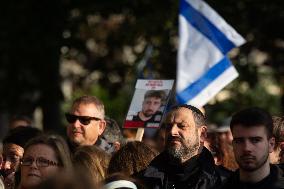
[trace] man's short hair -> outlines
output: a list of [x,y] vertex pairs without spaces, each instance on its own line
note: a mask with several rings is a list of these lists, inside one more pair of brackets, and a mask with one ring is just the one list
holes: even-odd
[[83,96],[82,96],[78,98],[77,98],[73,101],[72,108],[77,106],[81,104],[94,104],[98,110],[102,113],[103,117],[105,116],[105,111],[103,102],[97,98],[98,97],[85,95]]
[[22,121],[27,122],[25,123],[29,126],[31,126],[32,122],[31,118],[27,117],[29,116],[21,115],[13,115],[9,121],[9,126],[11,126],[13,122],[20,121]]
[[118,124],[115,120],[108,117],[105,118],[106,122],[106,127],[103,133],[102,132],[102,137],[108,142],[112,143],[116,142],[120,142],[121,144],[125,142],[125,141],[122,134],[121,130]]
[[149,90],[145,93],[144,98],[144,99],[152,97],[159,98],[161,99],[161,101],[165,100],[166,94],[164,90]]
[[272,135],[273,125],[272,116],[266,111],[263,109],[256,107],[252,107],[240,111],[236,113],[233,115],[230,123],[230,127],[231,131],[233,130],[234,126],[239,125],[249,128],[250,127],[260,126],[264,126],[267,132],[267,137],[270,138],[274,135]]
[[10,143],[15,144],[24,148],[25,144],[32,138],[33,138],[42,134],[42,130],[41,132],[39,129],[31,127],[25,127],[21,126],[10,130],[6,136],[3,140],[3,143],[4,145]]
[[272,116],[273,122],[273,135],[275,138],[275,148],[276,148],[281,144],[279,143],[284,142],[284,116]]
[[195,123],[197,127],[204,126],[206,126],[206,118],[204,114],[197,108],[191,105],[183,104],[181,105],[177,105],[172,107],[171,110],[176,110],[182,108],[186,108],[192,111],[192,114],[194,118]]

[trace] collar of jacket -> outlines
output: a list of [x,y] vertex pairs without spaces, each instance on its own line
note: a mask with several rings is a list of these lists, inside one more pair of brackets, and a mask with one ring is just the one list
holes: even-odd
[[190,172],[197,167],[201,170],[210,174],[215,174],[215,169],[214,160],[209,150],[204,147],[201,153],[196,156],[193,157],[184,163],[182,164],[175,164],[171,163],[171,161],[168,155],[165,151],[160,154],[152,161],[147,169],[147,171],[144,176],[151,175],[151,177],[155,177],[159,178],[164,175],[165,172],[169,172],[171,174],[175,172],[182,172],[186,173]]

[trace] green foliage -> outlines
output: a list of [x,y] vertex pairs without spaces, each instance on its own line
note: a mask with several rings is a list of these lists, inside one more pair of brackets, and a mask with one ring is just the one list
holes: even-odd
[[[176,77],[176,62],[178,27],[178,0],[145,0],[141,1],[135,0],[105,1],[101,0],[93,1],[89,0],[79,1],[50,1],[4,1],[0,9],[0,19],[1,23],[0,38],[0,89],[1,93],[0,108],[1,112],[12,113],[19,112],[31,115],[36,107],[42,107],[44,114],[44,127],[54,129],[58,126],[59,114],[59,104],[65,100],[60,90],[60,82],[67,80],[72,81],[73,95],[69,102],[63,103],[61,111],[67,111],[72,99],[83,94],[89,94],[96,95],[104,101],[108,115],[118,120],[120,124],[125,117],[134,89],[134,84],[137,78],[136,65],[144,56],[145,50],[148,45],[153,46],[153,53],[149,59],[155,79],[172,79]],[[283,112],[283,105],[280,99],[283,94],[271,93],[269,85],[275,85],[283,89],[284,56],[283,50],[284,16],[283,11],[284,1],[280,0],[269,1],[265,0],[254,1],[250,0],[226,0],[210,1],[206,1],[239,32],[247,39],[247,43],[240,48],[240,52],[235,54],[232,59],[240,74],[239,78],[226,88],[231,97],[222,101],[218,99],[207,105],[208,114],[215,121],[221,120],[235,111],[248,106],[261,106],[274,113]],[[70,69],[68,73],[59,75],[61,66],[68,61],[76,64],[75,68],[65,67],[63,71]],[[262,73],[263,68],[270,66],[274,71]],[[78,74],[78,67],[84,71]],[[263,78],[267,78],[270,82],[264,81]],[[259,60],[259,56],[264,58]]]
[[273,115],[279,115],[281,111],[281,99],[280,90],[277,82],[273,76],[275,71],[274,71],[266,67],[261,73],[259,67],[257,70],[254,65],[249,65],[250,69],[254,67],[255,75],[253,75],[254,78],[258,78],[258,82],[253,82],[247,78],[250,76],[244,77],[244,75],[241,76],[229,85],[224,90],[229,92],[230,96],[228,99],[220,101],[216,100],[215,102],[210,105],[206,105],[206,111],[210,122],[221,124],[225,117],[230,117],[234,113],[240,110],[248,107],[255,106],[263,108],[270,112]]

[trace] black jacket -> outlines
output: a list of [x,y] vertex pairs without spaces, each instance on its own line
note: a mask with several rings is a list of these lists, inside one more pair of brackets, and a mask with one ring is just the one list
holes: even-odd
[[230,178],[228,178],[227,182],[219,189],[284,189],[284,183],[283,170],[276,165],[270,165],[270,174],[266,177],[260,181],[256,183],[249,183],[241,182],[239,178],[239,170],[238,170],[232,174]]
[[219,172],[219,168],[215,166],[213,158],[210,152],[204,147],[202,151],[199,155],[193,157],[185,163],[179,165],[173,164],[166,152],[163,152],[159,155],[152,161],[147,169],[140,174],[140,178],[149,189],[185,189],[209,189],[214,188],[221,185],[227,174],[221,174],[225,172]]

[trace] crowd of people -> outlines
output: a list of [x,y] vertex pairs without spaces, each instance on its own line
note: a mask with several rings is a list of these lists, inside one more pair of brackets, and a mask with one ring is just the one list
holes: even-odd
[[230,189],[238,188],[243,189],[253,188],[264,189],[273,189],[284,188],[284,175],[283,171],[284,155],[284,117],[273,117],[263,109],[255,107],[250,107],[233,114],[226,127],[213,127],[207,124],[205,113],[193,106],[184,104],[172,107],[165,115],[160,127],[152,138],[146,137],[141,141],[129,140],[123,136],[121,130],[114,120],[105,117],[105,110],[103,102],[94,96],[82,96],[73,101],[70,111],[64,115],[68,123],[66,137],[61,136],[55,133],[46,133],[32,126],[23,119],[13,121],[23,121],[12,126],[2,142],[3,146],[0,161],[1,169],[0,189],[48,189],[52,188],[59,189],[114,189],[118,188],[141,189]]

